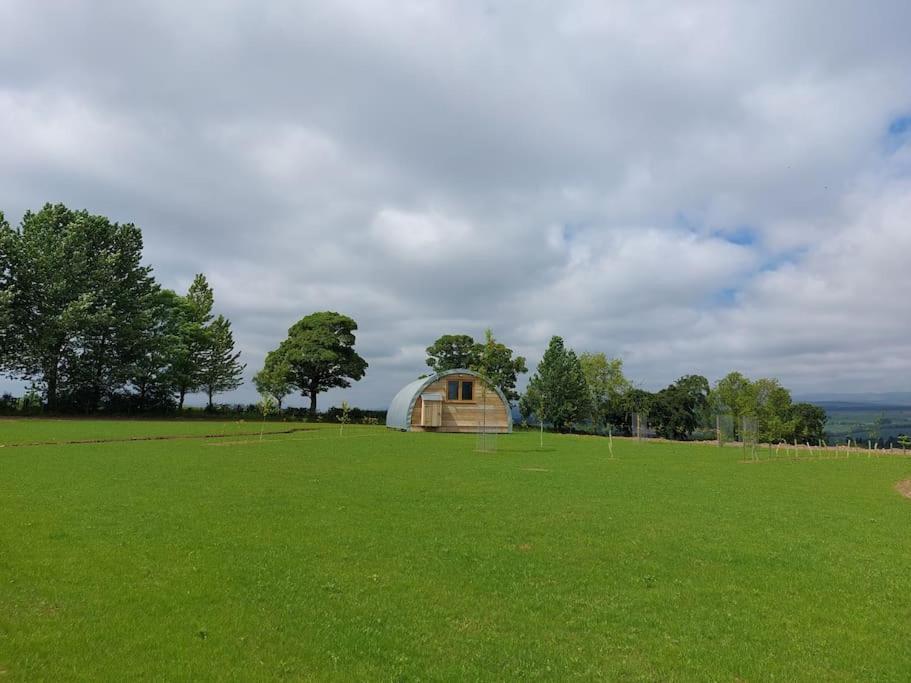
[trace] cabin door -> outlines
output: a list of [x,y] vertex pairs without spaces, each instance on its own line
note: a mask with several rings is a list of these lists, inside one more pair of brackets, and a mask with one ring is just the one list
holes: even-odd
[[429,400],[425,398],[422,401],[422,427],[440,427],[442,422],[442,400]]

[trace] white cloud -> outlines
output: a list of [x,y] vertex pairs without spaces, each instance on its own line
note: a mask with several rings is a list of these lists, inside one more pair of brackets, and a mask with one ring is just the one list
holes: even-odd
[[623,355],[634,378],[656,388],[689,371],[716,377],[734,368],[774,376],[799,389],[906,389],[911,328],[901,314],[901,293],[908,290],[911,146],[887,131],[893,119],[911,114],[909,4],[885,1],[874,11],[853,2],[767,2],[630,3],[374,2],[188,5],[168,2],[101,7],[77,1],[45,13],[32,3],[11,1],[0,6],[0,207],[13,219],[46,201],[64,201],[143,226],[148,256],[165,285],[183,288],[200,269],[211,275],[220,309],[232,318],[251,373],[294,320],[316,309],[348,312],[360,322],[359,344],[371,365],[367,378],[349,392],[353,402],[380,407],[399,383],[423,370],[423,348],[444,331],[481,334],[485,326],[535,361],[552,333],[579,347]]

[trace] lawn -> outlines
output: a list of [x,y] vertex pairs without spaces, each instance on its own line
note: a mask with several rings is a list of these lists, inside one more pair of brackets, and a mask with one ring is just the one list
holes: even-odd
[[[612,460],[602,438],[545,435],[543,451],[534,432],[500,436],[496,454],[476,454],[473,436],[397,433],[374,427],[316,428],[274,436],[4,447],[0,451],[0,680],[90,680],[161,679],[470,680],[601,678],[659,680],[908,680],[911,676],[911,503],[896,492],[895,482],[911,477],[911,459],[858,456],[837,461],[808,458],[744,464],[737,448],[615,441]],[[0,443],[77,440],[83,434],[114,434],[112,422],[0,422]],[[183,434],[189,423],[117,422],[116,436]],[[193,423],[193,435],[226,433],[227,424]]]

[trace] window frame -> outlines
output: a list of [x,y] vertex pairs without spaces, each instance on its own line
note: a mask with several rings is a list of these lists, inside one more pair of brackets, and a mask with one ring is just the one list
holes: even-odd
[[[465,404],[476,403],[474,388],[476,383],[474,378],[468,379],[447,379],[446,398],[446,402],[451,403],[460,403]],[[450,398],[449,387],[451,382],[456,382],[458,387],[458,398],[454,399]],[[463,385],[467,383],[471,385],[471,399],[463,399]]]

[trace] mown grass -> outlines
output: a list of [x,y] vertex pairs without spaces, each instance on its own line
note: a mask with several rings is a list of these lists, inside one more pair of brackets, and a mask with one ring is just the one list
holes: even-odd
[[[190,440],[7,448],[0,455],[0,680],[235,679],[397,680],[571,678],[670,680],[855,679],[907,680],[911,675],[911,502],[894,491],[895,482],[911,476],[911,459],[873,458],[740,463],[738,449],[615,441],[612,461],[603,439],[547,435],[543,452],[534,433],[500,437],[497,454],[476,454],[473,436],[398,433],[354,426],[339,438],[337,428],[234,442]],[[46,425],[32,422],[36,441]]]
[[0,418],[0,447],[38,443],[79,441],[136,439],[170,437],[197,437],[227,435],[258,434],[262,428],[266,433],[296,429],[305,429],[308,424],[268,421],[263,424],[259,421],[220,421],[196,419],[188,420],[138,420],[116,419],[94,420],[71,418],[50,419],[30,418]]

